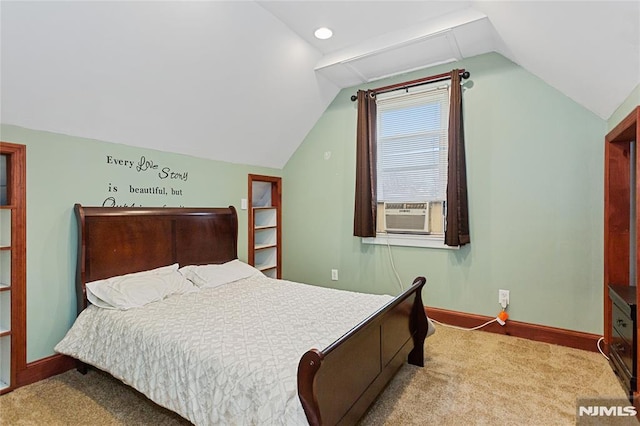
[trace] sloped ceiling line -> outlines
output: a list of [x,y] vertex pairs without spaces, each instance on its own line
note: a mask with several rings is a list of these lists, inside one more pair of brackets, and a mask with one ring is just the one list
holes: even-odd
[[[499,52],[606,121],[640,82],[640,1],[566,1],[551,2],[523,1],[305,1],[108,2],[28,1],[0,1],[0,106],[2,123],[234,163],[282,168],[341,89],[389,76],[494,51]],[[316,40],[311,33],[319,26],[332,26],[335,38],[325,41]],[[563,70],[572,68],[582,69],[578,79]],[[625,78],[618,78],[618,70],[626,70]]]

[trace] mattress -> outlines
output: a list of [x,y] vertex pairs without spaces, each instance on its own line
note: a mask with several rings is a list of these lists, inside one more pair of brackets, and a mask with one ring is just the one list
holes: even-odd
[[311,348],[323,349],[391,300],[391,296],[356,293],[302,284],[257,275],[214,288],[169,297],[140,308],[123,311],[103,309],[91,305],[81,313],[65,337],[55,348],[57,352],[71,356],[105,371],[141,392],[158,404],[176,412],[197,425],[277,425],[306,424],[306,418],[297,394],[297,368],[300,357]]

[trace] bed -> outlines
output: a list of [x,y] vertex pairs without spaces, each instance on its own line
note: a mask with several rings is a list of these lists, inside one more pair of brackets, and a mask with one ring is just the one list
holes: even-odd
[[[133,310],[102,309],[87,301],[87,285],[114,277],[140,274],[173,266],[180,269],[215,270],[237,263],[238,222],[235,207],[221,208],[118,208],[84,207],[78,204],[74,208],[78,226],[78,257],[76,282],[78,317],[68,334],[56,347],[56,351],[77,358],[79,371],[86,371],[87,363],[107,372],[138,390],[155,402],[174,411],[196,424],[308,424],[315,425],[355,424],[403,364],[424,365],[423,348],[428,326],[421,295],[425,279],[418,276],[409,287],[396,297],[347,292],[268,278],[258,272],[215,286],[211,282]],[[110,349],[116,348],[113,355],[104,355]]]

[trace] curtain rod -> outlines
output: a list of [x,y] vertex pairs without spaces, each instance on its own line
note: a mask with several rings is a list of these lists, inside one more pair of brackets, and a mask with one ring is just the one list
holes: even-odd
[[[377,94],[385,93],[396,90],[405,89],[425,84],[430,83],[448,80],[451,78],[451,73],[444,73],[405,82],[381,87],[374,89],[369,89]],[[470,73],[464,69],[460,69],[459,73],[463,79],[467,79],[470,77]],[[357,101],[357,96],[352,94],[351,99],[353,101]]]

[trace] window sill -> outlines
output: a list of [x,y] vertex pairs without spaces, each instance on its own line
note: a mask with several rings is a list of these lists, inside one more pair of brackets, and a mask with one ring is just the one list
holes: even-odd
[[402,246],[411,247],[432,248],[436,249],[455,250],[459,249],[459,247],[453,247],[445,245],[443,236],[423,235],[401,234],[392,234],[378,233],[376,237],[368,237],[362,238],[362,243],[367,244]]

